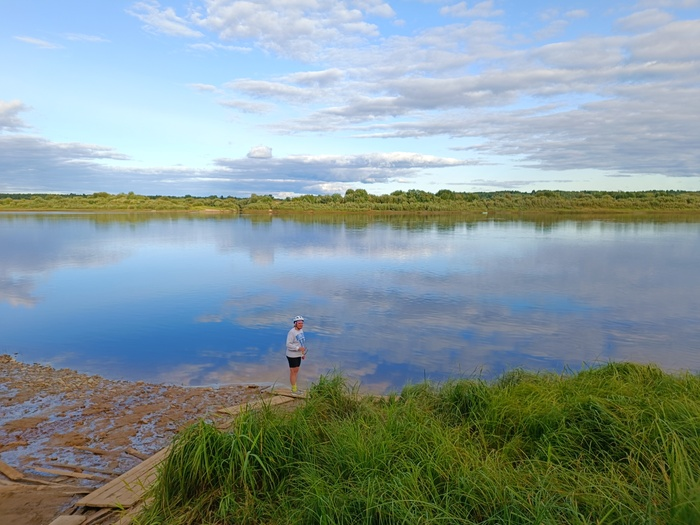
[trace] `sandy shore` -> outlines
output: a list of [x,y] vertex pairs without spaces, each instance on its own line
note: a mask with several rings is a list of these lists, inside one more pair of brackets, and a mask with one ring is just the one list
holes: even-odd
[[[96,376],[84,375],[68,369],[57,369],[37,364],[23,364],[8,355],[0,355],[0,461],[23,475],[22,479],[12,480],[6,475],[0,474],[0,515],[3,525],[45,525],[71,505],[81,495],[74,492],[87,492],[129,470],[146,457],[166,446],[180,428],[214,413],[218,408],[238,405],[258,395],[260,388],[235,386],[192,388],[123,381],[112,381]],[[88,477],[78,478],[50,473],[45,470],[77,472]]]

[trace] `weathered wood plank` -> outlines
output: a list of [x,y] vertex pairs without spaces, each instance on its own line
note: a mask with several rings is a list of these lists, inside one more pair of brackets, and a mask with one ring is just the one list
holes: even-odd
[[284,396],[293,398],[298,399],[304,399],[306,396],[305,392],[304,394],[293,393],[290,388],[274,388],[269,391],[272,395],[277,396]]
[[7,464],[0,460],[0,472],[4,475],[9,479],[13,481],[18,481],[24,478],[24,474],[11,466]]
[[104,476],[83,473],[60,469],[50,468],[36,467],[32,467],[32,469],[38,472],[41,472],[58,476],[64,476],[73,478],[95,480],[105,480]]
[[132,507],[123,511],[120,511],[119,518],[113,525],[132,525],[134,517],[138,515],[143,509],[145,502],[141,501]]
[[76,502],[76,506],[116,508],[127,508],[132,506],[142,498],[145,491],[155,479],[157,473],[156,468],[161,461],[166,457],[170,447],[166,447],[135,467]]
[[91,525],[99,523],[102,523],[105,517],[106,516],[110,515],[114,512],[113,509],[103,508],[97,512],[88,516],[83,525]]
[[235,416],[250,410],[255,410],[267,405],[272,406],[285,403],[292,401],[292,398],[285,396],[274,396],[269,398],[257,400],[253,402],[248,403],[231,407],[227,407],[218,409],[217,412]]
[[131,447],[129,447],[124,451],[127,453],[137,458],[142,460],[146,460],[149,456],[146,454],[141,453],[135,449]]
[[86,521],[86,516],[74,515],[63,515],[65,516],[60,516],[53,520],[49,525],[82,525]]
[[111,451],[90,447],[78,445],[73,448],[77,448],[76,449],[92,453],[98,455],[117,455],[121,453],[120,451]]

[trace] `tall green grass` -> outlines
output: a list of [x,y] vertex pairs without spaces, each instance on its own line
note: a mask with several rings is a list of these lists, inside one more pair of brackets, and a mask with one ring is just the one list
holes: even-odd
[[269,407],[241,415],[226,432],[203,422],[186,429],[176,440],[150,493],[151,502],[138,519],[139,524],[564,524],[700,524],[700,378],[692,374],[670,375],[653,366],[619,363],[562,375],[515,370],[490,383],[479,380],[454,380],[440,385],[425,383],[405,387],[399,396],[378,399],[362,396],[339,375],[324,376],[313,386],[305,403],[291,413]]

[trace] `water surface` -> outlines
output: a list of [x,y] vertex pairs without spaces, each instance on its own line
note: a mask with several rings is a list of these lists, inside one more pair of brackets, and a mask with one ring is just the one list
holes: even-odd
[[513,367],[559,371],[612,360],[654,362],[668,370],[700,370],[700,278],[700,222],[646,218],[593,220],[567,219],[518,220],[424,216],[244,217],[173,214],[1,213],[0,218],[0,353],[17,354],[18,360],[67,367],[112,378],[192,385],[231,383],[288,383],[283,343],[293,315],[304,314],[310,352],[299,377],[306,383],[335,368],[375,393],[400,389],[403,384],[465,376],[491,378]]

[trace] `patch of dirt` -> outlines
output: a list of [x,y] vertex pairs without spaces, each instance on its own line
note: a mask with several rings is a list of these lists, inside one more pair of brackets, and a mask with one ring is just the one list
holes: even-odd
[[[76,490],[86,493],[136,466],[141,460],[168,445],[178,431],[191,423],[212,417],[217,409],[241,404],[258,396],[261,388],[254,386],[184,387],[111,380],[38,364],[23,364],[8,355],[0,355],[0,461],[21,473],[24,477],[13,482],[0,473],[0,513],[3,525],[47,525],[83,495],[75,495]],[[56,469],[90,475],[92,479],[79,479],[47,473],[36,469]]]

